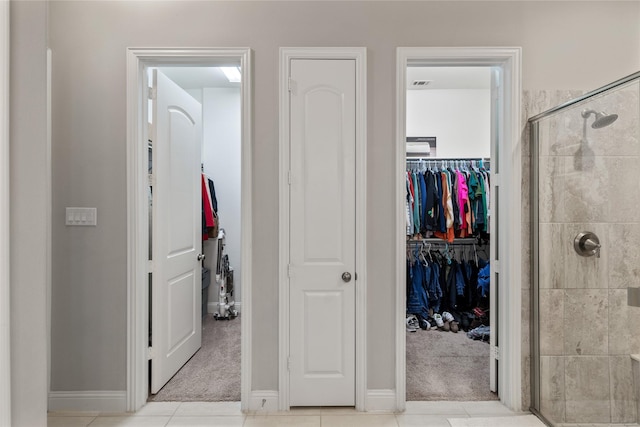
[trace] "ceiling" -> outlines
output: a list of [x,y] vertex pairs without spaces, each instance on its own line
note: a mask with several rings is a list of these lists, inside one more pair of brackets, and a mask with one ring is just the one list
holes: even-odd
[[491,67],[427,67],[409,66],[407,69],[407,85],[408,89],[414,89],[412,82],[416,80],[429,80],[432,82],[425,86],[419,87],[420,90],[454,89],[491,89]]
[[240,83],[230,83],[219,67],[191,67],[185,66],[183,67],[160,67],[159,69],[168,77],[181,87],[186,90],[208,88],[223,88],[240,87]]

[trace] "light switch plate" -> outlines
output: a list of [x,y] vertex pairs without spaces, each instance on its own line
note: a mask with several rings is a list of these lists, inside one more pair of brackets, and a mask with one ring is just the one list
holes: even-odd
[[97,208],[66,207],[65,224],[71,226],[97,226]]

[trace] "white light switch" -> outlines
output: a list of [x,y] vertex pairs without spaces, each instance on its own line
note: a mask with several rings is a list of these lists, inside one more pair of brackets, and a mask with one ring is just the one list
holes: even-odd
[[75,226],[97,226],[97,208],[67,207],[65,216],[66,220],[66,225]]

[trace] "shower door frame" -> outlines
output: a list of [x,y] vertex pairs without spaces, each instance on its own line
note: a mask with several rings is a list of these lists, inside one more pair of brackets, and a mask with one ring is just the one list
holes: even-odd
[[522,406],[522,350],[521,342],[522,270],[522,196],[521,187],[522,171],[521,120],[521,59],[522,49],[518,47],[428,47],[398,47],[396,62],[396,137],[395,141],[396,171],[395,261],[396,271],[395,289],[396,341],[396,409],[403,412],[406,405],[406,340],[405,325],[406,295],[404,287],[399,285],[405,281],[405,263],[406,243],[404,234],[405,224],[404,190],[406,119],[406,68],[410,62],[426,66],[476,66],[495,67],[501,69],[502,98],[500,112],[499,141],[496,147],[492,147],[492,158],[499,150],[500,174],[492,174],[492,181],[501,188],[503,203],[500,207],[499,237],[492,235],[492,252],[495,247],[495,240],[500,239],[500,265],[492,266],[492,275],[499,271],[501,283],[515,285],[503,287],[497,298],[500,348],[496,358],[500,360],[498,367],[498,390],[501,402],[514,411],[519,412]]
[[539,281],[539,156],[539,122],[543,119],[591,98],[640,78],[640,72],[636,72],[567,102],[561,104],[528,119],[531,163],[530,164],[530,212],[531,240],[530,244],[531,252],[531,326],[531,402],[530,411],[551,426],[551,424],[540,411],[540,389],[541,385],[540,374],[540,354]]

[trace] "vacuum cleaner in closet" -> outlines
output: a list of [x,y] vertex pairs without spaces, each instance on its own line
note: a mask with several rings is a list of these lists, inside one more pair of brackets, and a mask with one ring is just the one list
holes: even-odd
[[217,309],[213,315],[216,320],[227,319],[231,319],[237,316],[238,312],[235,308],[233,273],[233,268],[229,266],[229,259],[227,254],[223,254],[225,243],[225,233],[224,229],[220,229],[218,236],[218,240],[216,272],[216,283],[218,287],[218,298]]

